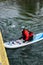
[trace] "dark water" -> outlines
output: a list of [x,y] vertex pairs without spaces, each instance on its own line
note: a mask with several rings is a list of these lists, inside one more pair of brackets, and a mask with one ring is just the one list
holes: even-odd
[[[18,39],[21,35],[22,28],[24,27],[30,30],[31,32],[32,30],[35,34],[38,33],[43,32],[43,0],[5,0],[7,1],[2,0],[4,1],[0,0],[0,29],[3,35],[4,42],[7,41],[14,40]],[[11,65],[43,65],[43,40],[39,42],[37,42],[37,43],[32,45],[28,45],[28,46],[16,49],[6,49],[10,64]]]

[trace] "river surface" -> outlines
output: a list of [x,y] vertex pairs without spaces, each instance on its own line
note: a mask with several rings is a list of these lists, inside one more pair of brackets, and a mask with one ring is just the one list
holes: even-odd
[[[21,33],[23,27],[24,29],[24,27],[31,31],[32,31],[36,34],[37,33],[43,32],[43,0],[9,0],[3,1],[5,0],[0,0],[0,30],[2,33],[4,41],[5,42],[13,40],[17,40],[20,36],[21,38]],[[10,64],[11,65],[43,65],[43,40],[39,42],[38,42],[35,44],[29,45],[21,48],[15,49],[6,49]]]

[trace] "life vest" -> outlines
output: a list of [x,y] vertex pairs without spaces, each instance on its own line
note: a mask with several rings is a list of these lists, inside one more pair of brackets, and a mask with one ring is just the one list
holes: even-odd
[[25,28],[22,32],[22,36],[25,41],[29,41],[31,38],[32,36],[33,38],[33,32],[31,32],[26,29]]
[[24,39],[26,41],[30,40],[29,39],[29,31],[25,29],[22,31],[23,40]]

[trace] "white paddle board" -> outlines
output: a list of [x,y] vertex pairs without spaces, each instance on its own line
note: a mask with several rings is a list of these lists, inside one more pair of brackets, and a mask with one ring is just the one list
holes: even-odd
[[21,39],[14,41],[5,42],[4,45],[6,48],[17,48],[22,47],[27,45],[32,44],[39,41],[43,39],[43,33],[38,33],[37,35],[36,33],[33,37],[33,40],[31,41],[27,41],[24,43],[23,41],[25,40]]

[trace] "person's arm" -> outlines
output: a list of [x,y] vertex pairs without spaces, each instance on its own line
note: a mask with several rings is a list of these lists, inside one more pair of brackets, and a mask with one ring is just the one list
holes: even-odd
[[18,38],[21,39],[22,39],[22,37]]

